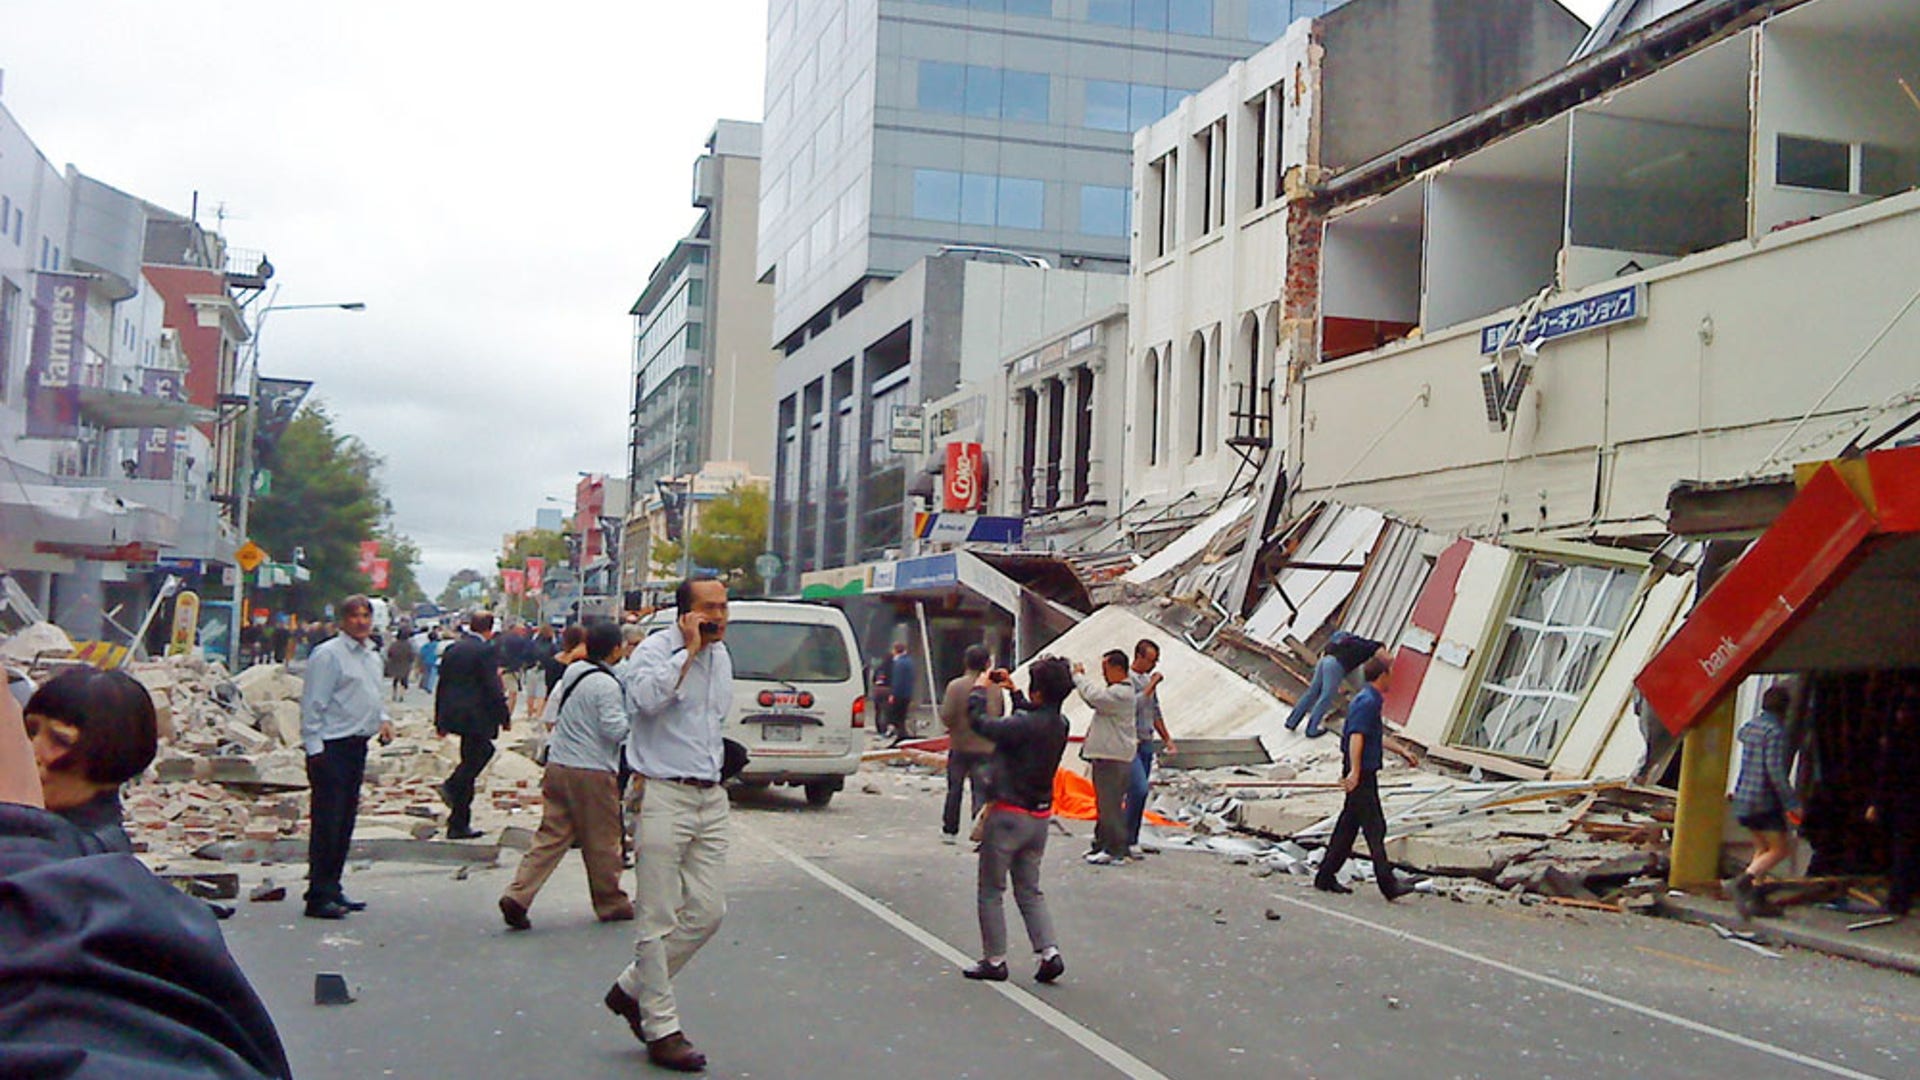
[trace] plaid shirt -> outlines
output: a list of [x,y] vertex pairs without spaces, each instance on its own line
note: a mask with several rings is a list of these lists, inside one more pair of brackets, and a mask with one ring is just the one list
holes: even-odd
[[1792,752],[1784,722],[1774,713],[1763,711],[1739,730],[1738,737],[1742,747],[1742,762],[1732,799],[1735,814],[1741,817],[1800,811],[1800,800],[1792,784],[1790,771]]

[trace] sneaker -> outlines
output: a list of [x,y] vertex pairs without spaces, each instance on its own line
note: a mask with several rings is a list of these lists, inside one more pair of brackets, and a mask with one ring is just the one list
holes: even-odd
[[943,832],[941,838],[941,842],[946,845],[953,845],[957,844],[958,838],[957,832]]
[[1113,865],[1116,860],[1110,855],[1103,851],[1093,851],[1086,854],[1083,858],[1088,865],[1102,866]]
[[1747,873],[1743,872],[1734,877],[1726,880],[1722,884],[1725,891],[1733,901],[1737,911],[1743,920],[1750,920],[1755,916],[1756,906],[1756,897],[1753,880]]
[[1057,952],[1049,956],[1042,957],[1038,965],[1035,975],[1036,981],[1043,983],[1052,983],[1060,977],[1066,969],[1063,957]]
[[1309,739],[1316,739],[1326,734],[1327,730],[1323,727],[1311,724],[1304,730],[1304,736]]
[[962,973],[965,978],[972,980],[1002,982],[1007,981],[1009,977],[1009,970],[1005,961],[994,963],[983,959],[970,967],[963,969]]

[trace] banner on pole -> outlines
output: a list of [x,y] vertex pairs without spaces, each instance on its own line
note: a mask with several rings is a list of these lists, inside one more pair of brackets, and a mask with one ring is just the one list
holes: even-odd
[[32,438],[72,438],[78,436],[79,394],[89,280],[80,276],[39,272],[33,305],[35,317],[31,339],[26,390],[27,417],[26,436]]

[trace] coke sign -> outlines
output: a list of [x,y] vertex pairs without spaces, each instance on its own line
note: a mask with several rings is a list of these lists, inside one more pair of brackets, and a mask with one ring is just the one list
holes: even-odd
[[947,445],[944,484],[943,510],[949,512],[969,512],[979,509],[983,502],[984,466],[982,444],[954,442]]

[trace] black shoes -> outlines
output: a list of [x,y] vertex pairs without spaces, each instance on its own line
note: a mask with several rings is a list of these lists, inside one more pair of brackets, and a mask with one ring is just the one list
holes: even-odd
[[642,1031],[640,1012],[637,1001],[616,982],[609,988],[602,1002],[608,1010],[623,1018],[636,1038],[644,1044],[649,1043]]
[[963,969],[962,973],[965,978],[972,980],[1002,982],[1007,981],[1009,977],[1009,969],[1005,962],[991,963],[983,959],[971,967]]
[[1312,885],[1316,890],[1329,893],[1346,895],[1354,892],[1351,888],[1338,882],[1337,880],[1323,881],[1316,879]]
[[310,901],[305,905],[304,916],[311,918],[333,920],[343,919],[350,913],[351,909],[337,901],[329,899],[325,900]]
[[707,1067],[707,1060],[704,1054],[696,1050],[682,1032],[675,1032],[647,1043],[648,1058],[653,1064],[671,1070],[683,1072],[701,1072]]
[[1035,974],[1036,981],[1043,983],[1052,983],[1060,977],[1066,969],[1063,957],[1057,952],[1050,956],[1042,957]]
[[360,912],[366,910],[368,906],[367,902],[354,900],[342,894],[336,901],[349,912]]
[[456,841],[467,840],[479,838],[485,834],[481,831],[469,827],[457,829],[449,828],[446,838]]
[[509,930],[522,931],[532,929],[527,909],[523,904],[511,897],[503,895],[499,898],[498,907]]

